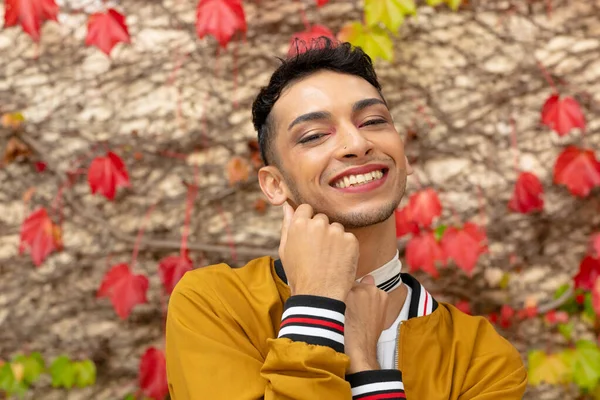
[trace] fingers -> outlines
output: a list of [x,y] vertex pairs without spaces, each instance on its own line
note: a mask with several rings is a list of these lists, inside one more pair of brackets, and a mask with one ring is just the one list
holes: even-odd
[[286,202],[283,205],[283,219],[281,232],[280,245],[280,249],[284,249],[287,238],[287,235],[289,228],[290,223],[294,214],[293,208]]
[[314,213],[313,209],[310,205],[306,204],[302,204],[297,207],[297,208],[294,213],[294,218],[303,218],[310,219],[312,218]]
[[375,285],[375,281],[373,276],[369,275],[367,275],[363,277],[360,282],[361,284],[374,285]]

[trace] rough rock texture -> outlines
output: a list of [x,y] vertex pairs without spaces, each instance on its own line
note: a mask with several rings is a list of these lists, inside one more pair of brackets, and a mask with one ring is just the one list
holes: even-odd
[[[303,27],[299,12],[300,2],[278,1],[244,2],[249,28],[246,43],[234,43],[218,54],[214,39],[198,40],[194,34],[195,2],[130,0],[121,3],[133,39],[131,45],[118,45],[110,59],[95,48],[84,47],[86,15],[71,13],[44,25],[40,47],[18,29],[0,30],[0,113],[22,111],[28,121],[21,138],[49,168],[42,175],[35,172],[31,162],[15,162],[0,168],[0,359],[21,351],[40,350],[49,359],[61,353],[93,359],[98,366],[98,385],[63,393],[42,382],[30,396],[36,399],[115,399],[135,390],[139,357],[149,345],[163,346],[162,313],[166,303],[156,271],[159,258],[177,252],[185,209],[186,187],[197,173],[200,189],[193,214],[189,245],[197,267],[224,260],[237,266],[256,256],[276,253],[281,211],[270,207],[263,216],[253,208],[261,194],[254,178],[236,188],[229,187],[224,164],[234,155],[248,156],[248,141],[254,137],[249,110],[253,97],[287,50],[289,36]],[[588,235],[600,225],[598,189],[585,200],[572,198],[563,187],[552,186],[552,166],[564,143],[583,143],[600,153],[600,2],[556,0],[549,19],[544,1],[473,1],[459,13],[422,7],[417,18],[408,19],[395,43],[395,61],[376,64],[399,131],[408,135],[407,152],[417,171],[409,183],[409,193],[420,186],[432,186],[441,192],[445,221],[455,217],[486,224],[491,250],[478,264],[472,281],[456,270],[445,270],[437,282],[417,274],[441,299],[469,298],[480,313],[500,304],[522,307],[528,295],[544,304],[559,285],[570,280],[584,252]],[[109,147],[121,155],[129,168],[133,187],[120,192],[114,203],[90,194],[84,174],[71,189],[63,189],[64,251],[50,256],[39,269],[25,256],[18,256],[19,229],[26,212],[22,196],[32,186],[36,191],[27,207],[52,204],[70,169],[86,168],[92,158]],[[139,226],[145,220],[145,232],[134,271],[150,276],[149,303],[136,308],[128,320],[120,321],[106,299],[96,300],[95,293],[110,264],[129,261]],[[580,101],[589,124],[584,140],[577,132],[561,139],[539,124],[540,107],[552,91],[535,60],[549,71],[562,93],[573,95]],[[519,165],[538,174],[546,189],[546,212],[536,216],[509,214],[506,207],[515,179],[515,153],[511,146],[512,120],[518,137]],[[306,1],[308,19],[338,30],[346,20],[360,18],[360,11],[353,3],[333,0],[319,11]],[[533,321],[506,335],[524,352],[556,340]],[[575,399],[575,393],[543,387],[529,390],[526,399]],[[101,2],[63,1],[66,10],[96,11]],[[507,290],[499,290],[499,280],[506,270],[513,275]],[[0,149],[4,147],[11,133],[0,129]],[[145,212],[154,204],[154,211],[144,220]]]

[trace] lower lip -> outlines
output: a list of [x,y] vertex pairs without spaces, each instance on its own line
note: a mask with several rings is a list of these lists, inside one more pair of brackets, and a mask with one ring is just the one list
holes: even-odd
[[355,186],[351,186],[344,188],[340,188],[333,186],[334,189],[341,191],[345,193],[362,193],[371,191],[381,186],[386,180],[388,175],[388,171],[386,171],[381,179],[373,180],[369,182],[361,185]]

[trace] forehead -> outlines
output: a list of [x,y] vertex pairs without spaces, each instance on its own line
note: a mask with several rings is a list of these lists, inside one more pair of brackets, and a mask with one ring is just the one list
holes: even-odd
[[290,85],[284,90],[272,109],[275,125],[279,127],[285,127],[298,116],[307,113],[319,111],[326,111],[335,115],[339,113],[350,113],[353,103],[366,98],[381,98],[376,88],[364,79],[358,76],[328,71],[319,71]]

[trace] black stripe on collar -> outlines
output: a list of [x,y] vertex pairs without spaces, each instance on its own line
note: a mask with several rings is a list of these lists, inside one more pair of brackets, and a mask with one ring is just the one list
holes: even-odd
[[[411,300],[409,311],[409,319],[411,318],[423,316],[429,314],[438,308],[438,303],[422,286],[414,277],[407,273],[400,273],[403,282],[412,289]],[[274,262],[275,272],[282,281],[287,284],[287,278],[282,263],[280,259],[276,259]]]

